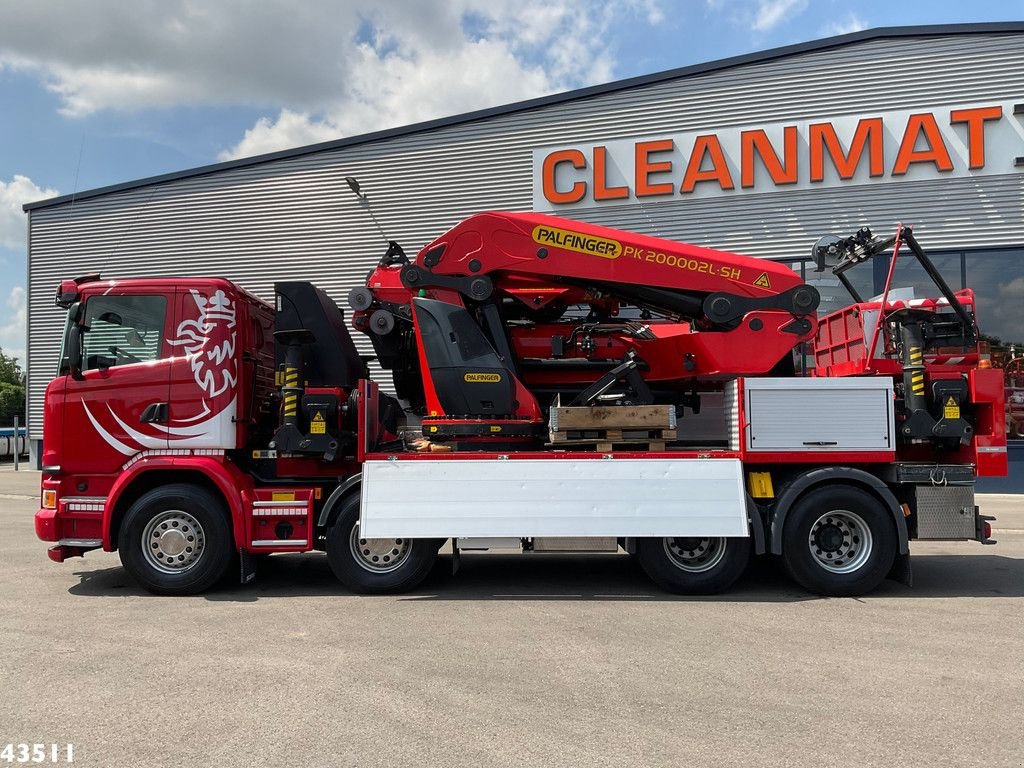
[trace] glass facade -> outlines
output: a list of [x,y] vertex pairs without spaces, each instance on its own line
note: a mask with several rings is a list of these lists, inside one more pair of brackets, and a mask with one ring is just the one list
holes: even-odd
[[[975,292],[977,316],[983,339],[990,344],[993,367],[1004,370],[1007,403],[1006,422],[1008,438],[1024,441],[1024,248],[1010,248],[928,253],[930,259],[953,290],[969,287]],[[822,297],[820,314],[828,313],[851,303],[851,299],[837,279],[829,273],[815,273],[811,262],[800,262],[793,265],[809,283],[817,287]],[[937,291],[922,267],[911,255],[904,253],[897,261],[891,288],[913,288],[915,297],[934,296]],[[865,299],[879,295],[883,292],[889,263],[886,258],[877,258],[870,264],[862,264],[845,274]]]

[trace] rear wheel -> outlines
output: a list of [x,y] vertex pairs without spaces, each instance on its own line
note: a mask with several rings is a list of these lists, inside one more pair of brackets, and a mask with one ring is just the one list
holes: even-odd
[[790,576],[809,591],[828,596],[852,596],[866,593],[876,588],[885,578],[892,566],[898,549],[897,534],[891,513],[879,499],[866,491],[850,486],[815,489],[797,501],[787,515],[783,535],[783,561]]
[[428,575],[436,560],[440,545],[436,539],[368,539],[361,536],[359,529],[359,496],[355,495],[343,502],[336,521],[327,536],[327,557],[332,570],[338,579],[348,588],[358,593],[396,593],[414,589]]
[[184,595],[202,592],[222,578],[230,565],[234,549],[231,529],[223,502],[207,490],[190,484],[172,484],[152,490],[140,497],[128,510],[121,526],[118,538],[118,549],[122,565],[140,584],[153,593],[165,595]]
[[731,587],[743,572],[750,559],[750,539],[746,537],[669,537],[640,539],[637,543],[637,558],[643,569],[652,580],[664,589],[673,593],[694,595],[719,593]]

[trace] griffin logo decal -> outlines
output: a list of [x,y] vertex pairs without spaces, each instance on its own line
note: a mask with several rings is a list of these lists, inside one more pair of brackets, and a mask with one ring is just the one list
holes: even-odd
[[763,272],[754,280],[753,285],[759,287],[767,289],[771,288],[770,280],[766,272]]

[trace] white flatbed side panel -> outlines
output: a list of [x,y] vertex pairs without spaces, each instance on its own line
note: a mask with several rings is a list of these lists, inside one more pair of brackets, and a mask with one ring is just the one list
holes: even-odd
[[366,538],[405,538],[579,536],[653,537],[668,536],[748,536],[746,501],[741,462],[735,459],[652,459],[594,460],[539,459],[535,460],[440,460],[368,461],[363,464],[360,529]]

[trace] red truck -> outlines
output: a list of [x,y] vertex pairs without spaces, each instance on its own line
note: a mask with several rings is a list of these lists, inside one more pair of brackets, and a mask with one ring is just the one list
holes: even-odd
[[[907,227],[883,240],[864,230],[849,238],[822,238],[814,254],[853,291],[845,271],[879,254],[917,258],[936,281],[937,297],[914,301],[863,300],[818,319],[818,292],[785,265],[538,214],[487,213],[466,219],[409,259],[393,241],[364,286],[350,292],[350,320],[326,293],[307,282],[278,282],[274,305],[221,278],[108,280],[93,275],[61,283],[55,301],[68,312],[59,374],[46,388],[38,534],[57,563],[95,549],[118,551],[125,569],[149,591],[185,595],[209,588],[236,567],[247,582],[257,555],[322,550],[343,584],[362,593],[407,590],[420,584],[449,540],[455,561],[464,550],[507,548],[528,552],[626,550],[664,589],[683,594],[719,593],[734,583],[753,555],[778,554],[790,575],[810,591],[834,595],[862,594],[889,576],[907,580],[911,539],[990,540],[990,527],[973,502],[976,476],[1006,474],[1003,382],[980,350],[971,291],[951,292]],[[378,363],[392,373],[397,398],[380,391],[350,336],[349,326],[371,338]]]

